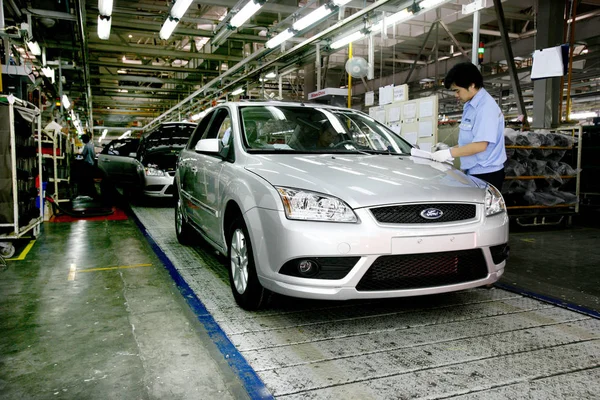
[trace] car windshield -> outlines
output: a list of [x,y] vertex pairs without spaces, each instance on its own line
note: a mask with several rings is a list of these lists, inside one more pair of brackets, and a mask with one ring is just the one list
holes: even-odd
[[270,105],[266,106],[241,106],[242,131],[246,148],[250,152],[286,152],[327,153],[335,152],[354,153],[360,152],[394,154],[410,153],[411,145],[393,132],[367,115],[353,110],[349,110],[320,107],[292,106]]

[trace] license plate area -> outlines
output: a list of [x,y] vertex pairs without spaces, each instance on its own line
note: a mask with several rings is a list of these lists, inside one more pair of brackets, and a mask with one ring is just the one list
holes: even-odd
[[466,234],[440,235],[396,238],[392,238],[391,250],[393,254],[413,254],[439,252],[458,250],[471,249],[476,247],[475,233],[468,233]]

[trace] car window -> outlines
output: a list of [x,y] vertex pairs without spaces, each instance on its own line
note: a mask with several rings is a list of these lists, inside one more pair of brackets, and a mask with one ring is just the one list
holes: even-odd
[[231,119],[228,111],[226,108],[222,108],[217,110],[215,116],[212,121],[210,126],[202,138],[205,139],[213,139],[218,138],[222,140],[224,145],[228,144],[232,137],[231,132],[232,128],[231,123]]
[[201,119],[196,128],[187,146],[188,149],[194,149],[197,143],[203,136],[211,120],[215,113],[214,112],[210,112]]
[[410,153],[411,145],[386,127],[365,114],[356,111],[322,107],[288,106],[273,105],[265,106],[245,106],[241,108],[241,114],[243,138],[246,148],[250,151],[264,152],[269,151],[334,152],[358,152],[363,151],[397,153]]

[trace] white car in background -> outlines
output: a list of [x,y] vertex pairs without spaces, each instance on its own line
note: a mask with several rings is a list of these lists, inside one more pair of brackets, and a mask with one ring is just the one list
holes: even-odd
[[387,128],[361,112],[322,105],[268,102],[264,103],[226,103],[215,108],[203,118],[180,156],[175,177],[176,192],[175,229],[180,243],[194,244],[194,230],[229,259],[230,287],[238,304],[249,311],[264,305],[270,291],[294,297],[337,300],[413,296],[455,291],[492,284],[503,274],[508,254],[508,219],[503,199],[497,189],[450,166],[410,155],[412,146]]

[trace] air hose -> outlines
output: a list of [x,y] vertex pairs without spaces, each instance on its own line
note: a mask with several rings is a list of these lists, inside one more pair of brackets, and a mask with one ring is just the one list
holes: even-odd
[[83,211],[69,211],[62,208],[59,205],[51,196],[45,196],[45,200],[49,201],[52,206],[55,215],[65,214],[72,217],[77,218],[93,217],[102,216],[107,216],[112,214],[115,212],[111,209],[102,211],[91,212]]

